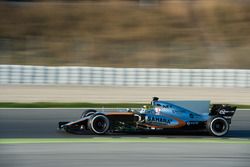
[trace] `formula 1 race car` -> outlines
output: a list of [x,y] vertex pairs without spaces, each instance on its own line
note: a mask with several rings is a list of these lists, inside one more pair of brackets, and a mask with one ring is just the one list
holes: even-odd
[[236,107],[220,104],[212,105],[211,110],[210,109],[210,101],[159,101],[160,98],[154,97],[152,101],[150,106],[143,106],[143,108],[136,110],[129,109],[124,112],[112,112],[108,111],[104,112],[98,112],[95,110],[88,110],[84,112],[81,116],[79,120],[74,121],[70,122],[59,122],[59,129],[63,129],[67,132],[72,133],[83,134],[87,131],[99,135],[108,133],[127,132],[143,132],[177,130],[196,130],[194,131],[203,130],[208,131],[211,135],[218,136],[222,136],[226,134],[229,130],[232,118],[236,110]]

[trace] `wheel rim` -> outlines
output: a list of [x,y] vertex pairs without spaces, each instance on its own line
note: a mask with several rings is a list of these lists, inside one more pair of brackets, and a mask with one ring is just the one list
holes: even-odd
[[98,134],[100,134],[104,133],[108,130],[109,126],[109,122],[108,118],[103,115],[98,115],[94,117],[93,116],[91,123],[91,127],[94,132]]
[[213,119],[210,125],[210,128],[213,134],[217,136],[221,136],[227,133],[229,127],[227,121],[225,119],[218,117],[219,118],[215,118],[214,121]]

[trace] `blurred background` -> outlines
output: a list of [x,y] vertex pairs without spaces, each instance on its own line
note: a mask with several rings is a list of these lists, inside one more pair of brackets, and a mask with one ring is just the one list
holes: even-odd
[[2,0],[0,3],[0,64],[36,65],[57,66],[79,66],[122,67],[179,68],[223,68],[246,69],[250,69],[250,1],[246,0],[184,0],[180,1],[176,0],[90,0],[86,1],[74,0],[25,0],[27,1]]
[[[185,136],[189,133],[171,135],[172,131],[168,134],[148,135],[141,133],[136,138],[132,137],[133,132],[127,136],[123,134],[106,135],[102,137],[86,135],[84,141],[84,135],[72,135],[56,131],[58,121],[78,120],[84,108],[103,107],[98,111],[104,111],[108,106],[115,107],[109,111],[119,111],[121,107],[141,106],[148,103],[156,96],[163,100],[171,101],[182,100],[187,104],[192,100],[209,100],[213,104],[224,104],[245,105],[240,107],[250,108],[250,0],[0,0],[0,166],[7,167],[51,166],[56,167],[82,166],[123,167],[131,166],[146,167],[154,166],[189,167],[199,166],[212,167],[250,167],[250,109],[243,110],[238,109],[232,121],[232,127],[226,138],[215,139],[206,135],[196,133],[192,136]],[[191,125],[198,122],[192,121]],[[36,109],[40,107],[47,109]]]
[[1,0],[0,6],[0,102],[39,102],[43,101],[74,102],[84,101],[89,102],[112,102],[147,102],[153,96],[159,96],[163,99],[179,100],[188,99],[194,100],[199,99],[208,99],[215,103],[227,103],[250,104],[250,55],[250,0],[244,0],[118,0],[20,0]]

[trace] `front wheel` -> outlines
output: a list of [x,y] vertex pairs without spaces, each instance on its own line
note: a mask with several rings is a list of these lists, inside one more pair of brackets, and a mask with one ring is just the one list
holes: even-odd
[[226,119],[225,119],[222,117],[214,117],[209,120],[208,119],[207,127],[208,131],[210,134],[218,137],[223,136],[229,131],[229,124]]
[[97,115],[92,115],[90,119],[89,118],[88,127],[93,133],[101,135],[101,134],[105,134],[109,129],[110,125],[110,121],[109,120],[105,115],[101,114],[95,114]]
[[87,110],[82,113],[81,118],[82,118],[93,115],[94,114],[98,111],[91,109],[89,110]]

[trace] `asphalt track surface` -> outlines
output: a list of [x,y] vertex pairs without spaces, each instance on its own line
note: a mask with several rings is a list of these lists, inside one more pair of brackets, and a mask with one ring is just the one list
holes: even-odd
[[[0,144],[0,167],[10,167],[14,166],[23,167],[39,167],[48,166],[52,167],[85,166],[97,166],[108,167],[117,166],[121,167],[134,166],[142,167],[161,166],[171,166],[176,167],[183,166],[187,167],[200,166],[209,167],[213,166],[228,167],[249,167],[250,161],[250,144],[197,143],[169,143],[165,142],[133,143],[126,142],[122,143],[89,143],[60,143],[26,144]],[[81,138],[91,138],[97,136],[91,135],[74,135],[59,131],[56,129],[58,121],[67,120],[72,120],[77,119],[82,112],[81,109],[10,109],[0,109],[0,138]],[[250,111],[245,111],[238,110],[233,119],[231,129],[225,139],[230,138],[250,139]],[[161,134],[159,135],[134,135],[135,137],[146,138],[150,137],[163,138],[213,138],[205,134],[173,134]],[[109,138],[122,138],[128,135],[110,135]]]
[[199,166],[206,167],[249,167],[250,161],[249,156],[250,145],[238,144],[233,145],[223,144],[199,144],[195,143],[191,144],[179,143],[180,144],[157,143],[73,143],[69,144],[39,144],[5,145],[0,145],[1,150],[5,150],[4,153],[0,150],[0,166],[3,167],[11,166],[24,167],[71,167],[75,166],[92,167],[150,167],[154,166],[169,167],[201,167]]
[[[80,116],[85,109],[0,109],[0,138],[76,138],[93,137],[93,135],[75,135],[66,133],[63,131],[57,131],[57,125],[59,121],[71,121],[79,119]],[[237,110],[232,120],[230,130],[226,137],[243,138],[250,138],[250,111],[246,110]],[[212,137],[206,134],[192,133],[188,134],[176,133],[170,133],[158,135],[159,137],[163,136],[175,137]],[[128,136],[124,134],[119,134],[114,136],[117,137]],[[149,135],[132,135],[138,137],[146,137]]]

